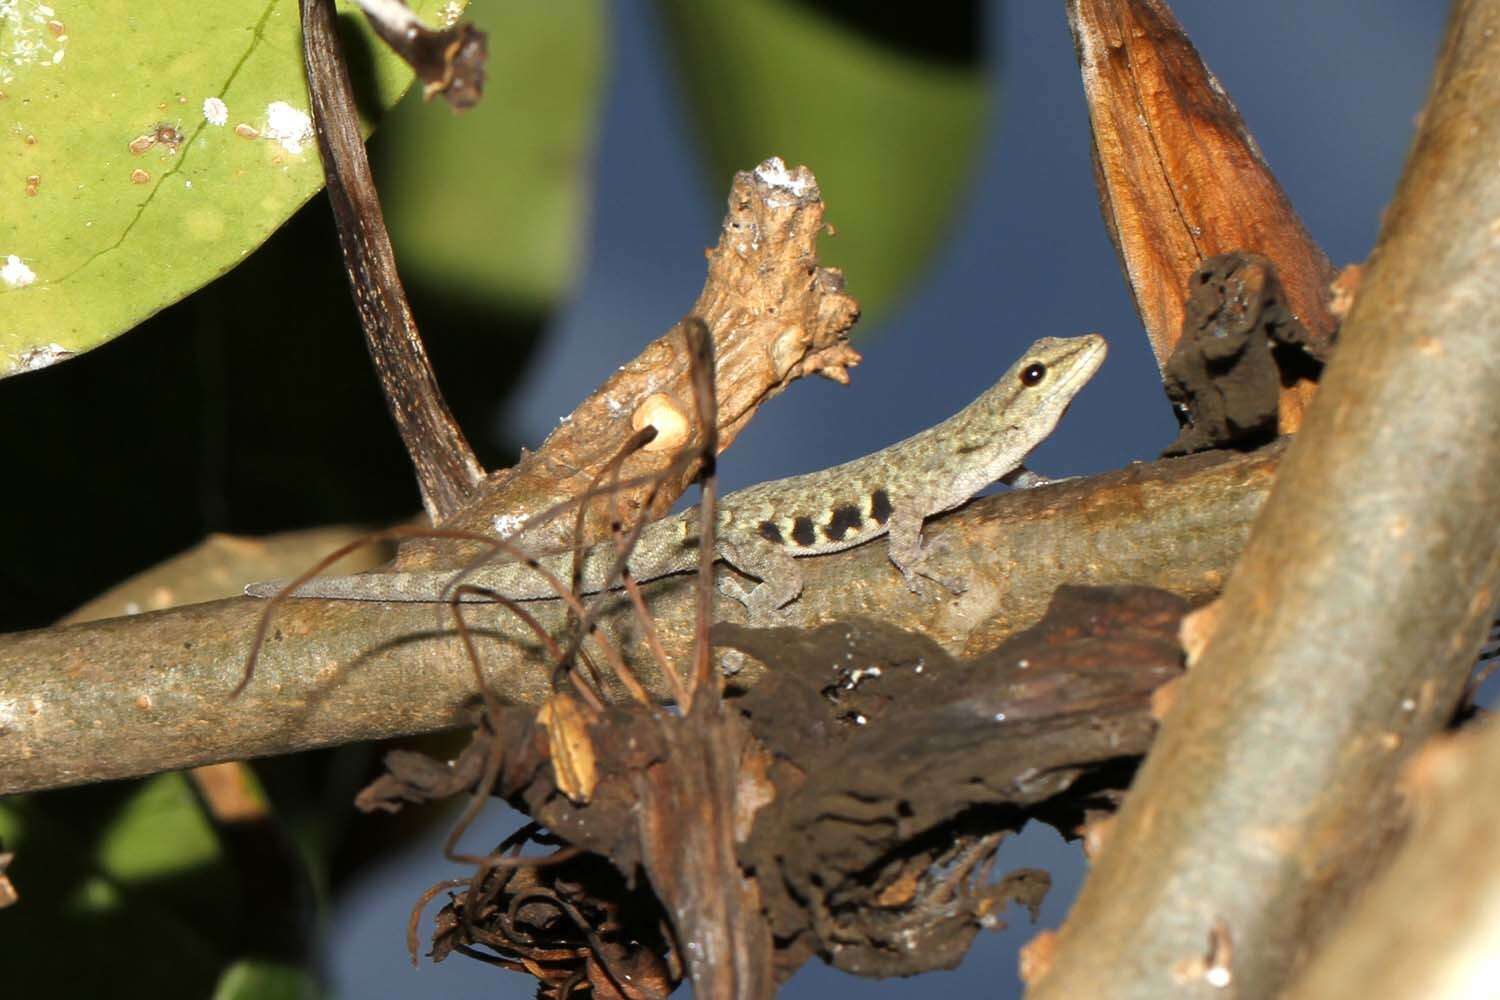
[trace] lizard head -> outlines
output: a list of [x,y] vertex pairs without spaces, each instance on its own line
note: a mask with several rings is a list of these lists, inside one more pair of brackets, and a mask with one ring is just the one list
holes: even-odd
[[1083,385],[1089,381],[1101,365],[1107,353],[1107,343],[1101,335],[1088,334],[1070,338],[1042,338],[1034,342],[1001,380],[1002,389],[1008,381],[1016,412],[1054,413],[1049,431]]
[[1012,469],[1029,451],[1049,435],[1076,394],[1100,367],[1108,351],[1104,338],[1094,333],[1072,338],[1042,338],[1034,342],[1006,373],[967,409],[954,450],[990,459],[986,473],[992,481]]

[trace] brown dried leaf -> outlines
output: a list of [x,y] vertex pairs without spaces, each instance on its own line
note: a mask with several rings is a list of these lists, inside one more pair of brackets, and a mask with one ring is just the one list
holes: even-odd
[[558,787],[575,805],[589,802],[598,781],[598,769],[594,747],[588,732],[589,719],[582,705],[567,692],[556,692],[538,711],[537,722],[547,731],[553,767]]

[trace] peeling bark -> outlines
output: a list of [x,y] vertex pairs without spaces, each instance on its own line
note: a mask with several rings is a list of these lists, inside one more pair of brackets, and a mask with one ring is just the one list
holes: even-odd
[[[1335,271],[1326,256],[1308,234],[1226,91],[1206,66],[1163,0],[1069,0],[1067,7],[1093,130],[1096,181],[1105,223],[1119,255],[1122,269],[1160,367],[1165,368],[1182,331],[1188,277],[1211,256],[1243,250],[1270,258],[1282,278],[1294,316],[1307,329],[1315,345],[1323,346],[1338,324],[1327,306]],[[1304,380],[1282,390],[1279,432],[1295,433],[1315,386]]]

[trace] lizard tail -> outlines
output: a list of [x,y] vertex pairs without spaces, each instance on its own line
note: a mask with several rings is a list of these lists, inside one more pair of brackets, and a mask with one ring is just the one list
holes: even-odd
[[[381,602],[418,602],[433,603],[447,600],[444,591],[456,575],[451,572],[440,573],[421,572],[417,573],[375,573],[336,577],[317,578],[304,583],[288,596],[298,598],[316,598]],[[243,590],[247,596],[267,599],[275,597],[289,586],[290,578],[248,584]],[[465,603],[488,602],[487,598],[479,594],[465,593],[461,598]]]

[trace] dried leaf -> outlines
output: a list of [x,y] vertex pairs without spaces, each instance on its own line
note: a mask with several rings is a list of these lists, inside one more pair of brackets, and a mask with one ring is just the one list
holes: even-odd
[[567,692],[557,692],[538,711],[537,721],[547,732],[558,787],[568,799],[576,804],[588,803],[598,780],[597,762],[593,744],[588,733],[588,718],[582,706]]

